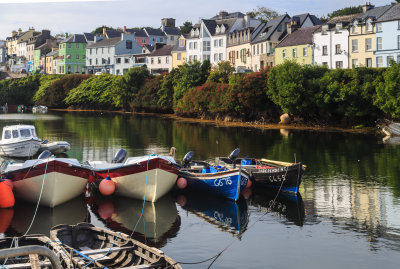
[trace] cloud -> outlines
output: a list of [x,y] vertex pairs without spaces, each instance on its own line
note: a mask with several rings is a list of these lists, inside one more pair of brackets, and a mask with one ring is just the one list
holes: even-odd
[[118,1],[116,0],[0,0],[0,4],[24,4],[29,3],[27,4],[46,3],[54,3],[73,2],[103,2]]

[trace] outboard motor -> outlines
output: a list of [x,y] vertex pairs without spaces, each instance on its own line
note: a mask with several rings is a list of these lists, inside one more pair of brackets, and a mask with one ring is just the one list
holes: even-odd
[[235,167],[235,161],[238,156],[240,152],[240,150],[241,149],[237,148],[229,155],[228,159],[232,162],[234,169]]
[[42,152],[38,157],[38,159],[45,160],[43,159],[48,159],[52,154],[49,150],[46,150]]
[[125,160],[127,153],[128,152],[124,149],[122,148],[120,149],[119,149],[115,155],[113,161],[112,159],[112,163],[121,163]]
[[49,142],[48,139],[45,139],[45,140],[40,143],[42,144],[47,144]]
[[183,167],[187,167],[190,162],[192,159],[194,155],[194,152],[193,151],[189,151],[184,157],[182,161],[182,165]]

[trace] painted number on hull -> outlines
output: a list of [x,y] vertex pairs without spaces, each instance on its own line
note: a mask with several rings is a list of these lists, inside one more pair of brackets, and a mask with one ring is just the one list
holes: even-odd
[[268,179],[270,182],[281,182],[286,180],[286,176],[284,175],[278,175],[276,176],[269,176]]
[[214,181],[214,185],[218,187],[221,187],[225,185],[232,185],[232,179],[231,181],[230,177],[225,177],[227,178],[223,178],[215,179]]
[[232,225],[232,218],[226,217],[224,217],[224,214],[217,211],[215,211],[214,214],[214,218],[221,223],[225,225],[230,226]]

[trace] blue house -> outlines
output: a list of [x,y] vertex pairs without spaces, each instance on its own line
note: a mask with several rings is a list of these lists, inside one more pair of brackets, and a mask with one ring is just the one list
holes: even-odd
[[400,61],[400,4],[392,6],[389,10],[376,21],[376,34],[375,38],[376,44],[376,49],[375,53],[376,61],[376,67],[388,67],[391,60],[398,62]]
[[165,34],[161,29],[157,29],[148,27],[143,28],[149,38],[149,43],[150,45],[154,45],[156,43],[162,43],[166,44],[167,42],[167,38]]

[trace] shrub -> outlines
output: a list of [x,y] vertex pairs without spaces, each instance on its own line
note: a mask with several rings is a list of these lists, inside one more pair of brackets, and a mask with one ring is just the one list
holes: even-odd
[[374,99],[374,104],[384,112],[392,117],[396,118],[400,118],[400,63],[394,63],[392,62],[391,66],[383,71],[383,77],[381,80],[377,79],[376,82],[376,95]]

